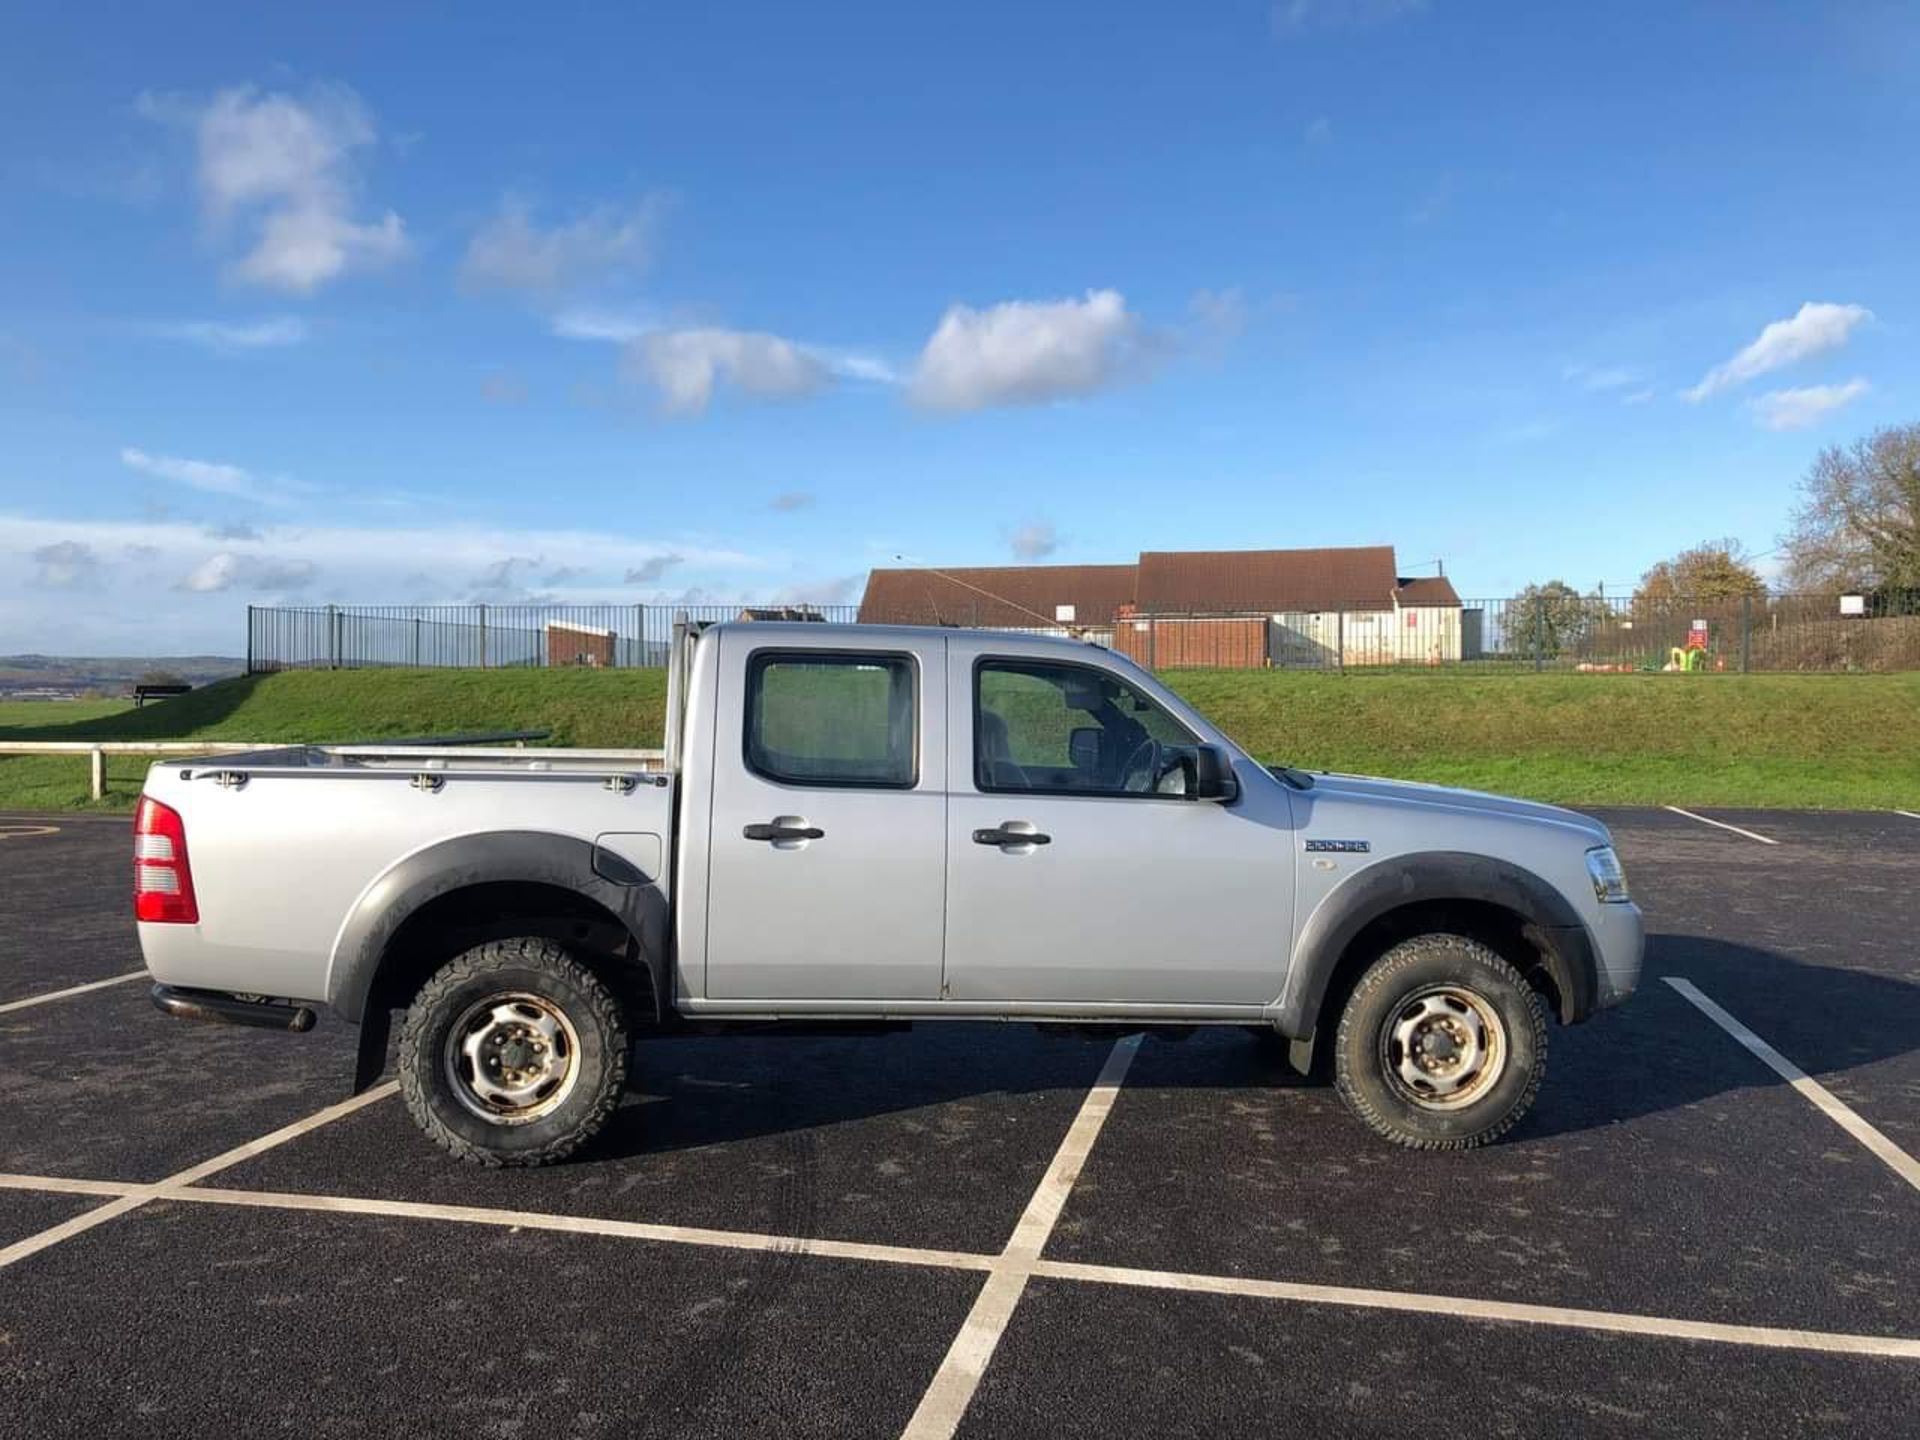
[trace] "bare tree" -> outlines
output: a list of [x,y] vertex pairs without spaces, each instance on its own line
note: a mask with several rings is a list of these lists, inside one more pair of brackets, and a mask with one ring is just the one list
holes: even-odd
[[1783,538],[1789,582],[1794,589],[1824,591],[1920,590],[1920,423],[1881,429],[1845,449],[1835,446],[1822,451],[1800,484],[1801,499],[1788,534]]
[[1744,546],[1734,538],[1703,542],[1651,567],[1643,576],[1633,598],[1636,611],[1683,599],[1697,601],[1765,596],[1766,584],[1751,563]]

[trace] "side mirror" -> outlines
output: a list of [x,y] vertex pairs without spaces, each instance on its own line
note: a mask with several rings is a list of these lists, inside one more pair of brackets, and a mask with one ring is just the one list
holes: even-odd
[[1099,726],[1077,727],[1070,731],[1068,743],[1069,763],[1074,770],[1090,774],[1097,773],[1100,766],[1104,731]]
[[1202,745],[1194,748],[1192,782],[1187,792],[1190,798],[1218,803],[1229,803],[1237,798],[1239,791],[1238,781],[1226,752],[1216,746]]

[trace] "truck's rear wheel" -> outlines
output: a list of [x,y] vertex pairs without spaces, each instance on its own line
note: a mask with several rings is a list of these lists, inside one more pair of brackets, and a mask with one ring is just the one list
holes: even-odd
[[448,961],[423,987],[406,1013],[400,1039],[398,1080],[413,1118],[432,1139],[459,1158],[487,1166],[537,1166],[561,1160],[592,1138],[604,1125],[620,1100],[626,1073],[629,1037],[622,1007],[603,982],[558,943],[544,938],[514,938],[483,944]]
[[1335,1084],[1348,1107],[1376,1133],[1399,1144],[1422,1150],[1459,1150],[1491,1143],[1517,1123],[1530,1108],[1544,1075],[1547,1037],[1546,1016],[1538,996],[1512,965],[1482,943],[1452,934],[1425,934],[1394,945],[1363,974],[1342,1014],[1334,1045]]

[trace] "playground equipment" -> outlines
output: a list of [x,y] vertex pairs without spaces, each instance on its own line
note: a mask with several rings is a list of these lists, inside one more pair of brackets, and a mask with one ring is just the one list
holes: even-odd
[[1702,618],[1696,618],[1691,622],[1685,646],[1676,646],[1670,652],[1668,662],[1662,667],[1665,672],[1696,673],[1708,669],[1725,670],[1725,659],[1710,660],[1710,638],[1708,622]]

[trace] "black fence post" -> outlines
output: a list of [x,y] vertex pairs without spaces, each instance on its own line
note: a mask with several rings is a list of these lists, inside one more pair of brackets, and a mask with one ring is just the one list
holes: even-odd
[[330,604],[326,608],[326,617],[329,670],[338,669],[339,647],[338,614],[336,605]]
[[1751,668],[1752,614],[1752,594],[1743,595],[1741,646],[1741,671],[1746,674]]
[[246,608],[247,639],[246,662],[246,674],[251,675],[255,672],[255,646],[254,617],[255,607],[249,603]]
[[477,606],[478,620],[479,667],[483,669],[488,667],[487,605],[482,603]]
[[1545,619],[1545,596],[1536,596],[1532,610],[1533,667],[1537,674],[1544,669]]

